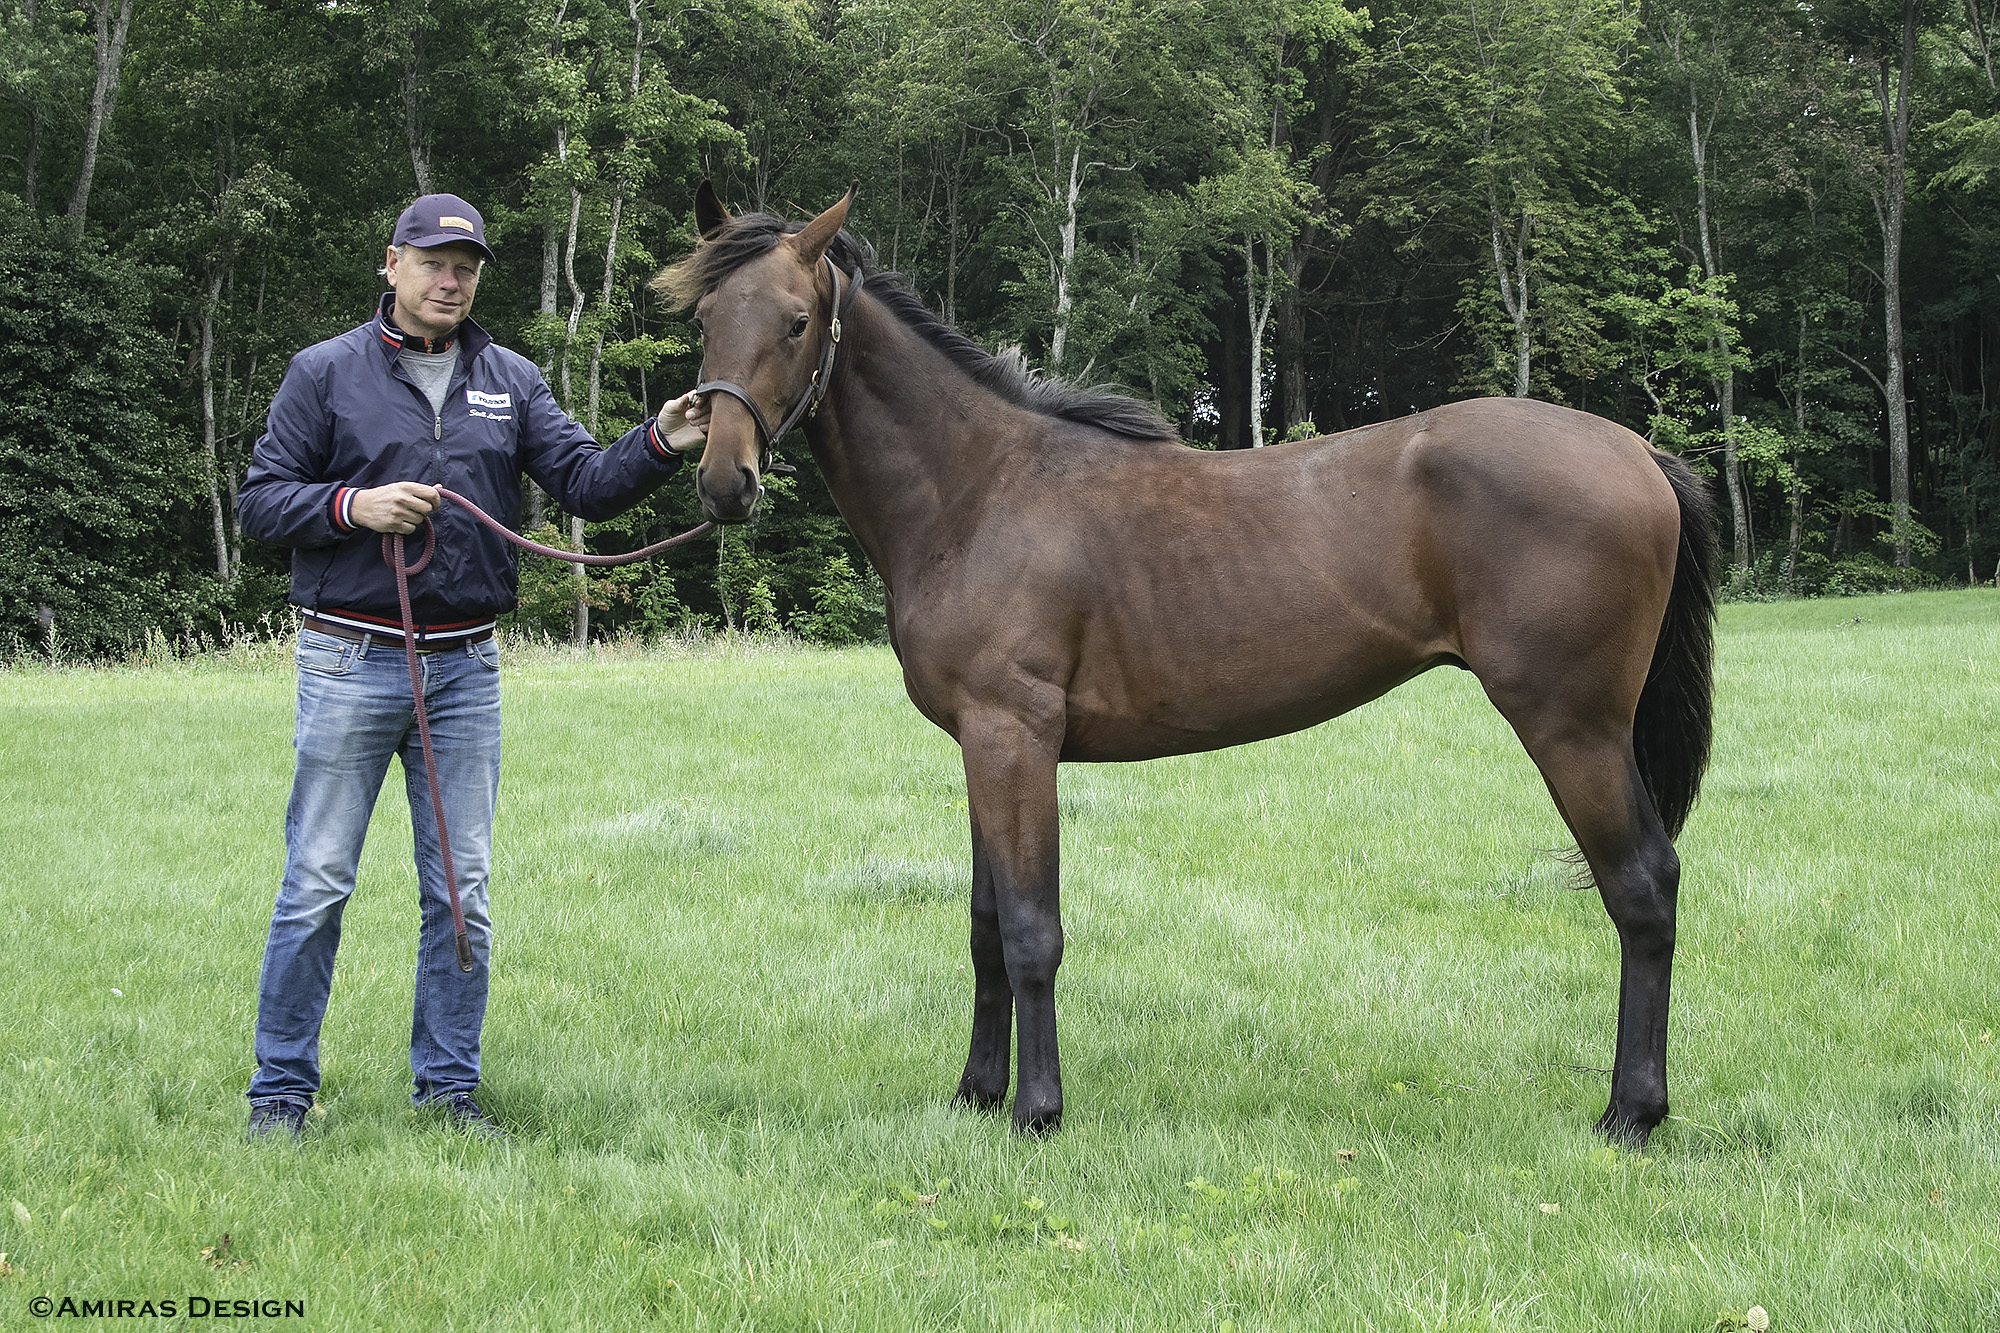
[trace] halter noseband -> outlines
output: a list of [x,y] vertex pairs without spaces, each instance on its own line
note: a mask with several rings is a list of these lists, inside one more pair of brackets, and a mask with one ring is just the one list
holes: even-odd
[[704,395],[719,391],[735,398],[748,410],[759,433],[762,446],[760,470],[772,471],[784,465],[772,465],[772,456],[778,442],[804,419],[814,415],[828,392],[836,356],[843,332],[842,319],[849,312],[866,276],[858,266],[849,276],[851,281],[843,300],[842,273],[829,254],[822,257],[832,275],[833,299],[829,325],[820,360],[805,394],[773,432],[750,393],[740,385],[726,380],[705,380],[695,386],[693,393]]

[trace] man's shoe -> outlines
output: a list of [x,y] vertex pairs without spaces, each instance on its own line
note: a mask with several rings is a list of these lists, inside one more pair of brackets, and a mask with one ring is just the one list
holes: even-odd
[[279,1100],[252,1104],[249,1116],[247,1138],[253,1142],[268,1140],[284,1140],[296,1143],[300,1139],[304,1120],[310,1108],[310,1103],[287,1100]]
[[479,1108],[469,1093],[456,1091],[423,1104],[442,1114],[447,1123],[476,1137],[505,1143],[508,1137],[498,1124]]

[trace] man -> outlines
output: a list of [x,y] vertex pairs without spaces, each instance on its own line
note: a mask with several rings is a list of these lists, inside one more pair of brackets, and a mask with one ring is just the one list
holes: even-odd
[[[392,754],[401,757],[412,817],[421,911],[410,1058],[415,1102],[480,1135],[505,1137],[470,1095],[480,1079],[479,1042],[488,990],[490,830],[499,783],[500,727],[495,617],[515,606],[515,550],[459,509],[439,510],[438,486],[450,487],[510,526],[518,522],[523,471],[573,513],[600,520],[638,503],[679,467],[677,453],[700,444],[707,414],[690,393],[604,449],[560,409],[533,363],[497,345],[468,316],[488,250],[480,214],[459,196],[421,196],[399,218],[381,270],[389,288],[370,322],[295,355],[274,398],[238,503],[246,533],[293,549],[290,600],[305,611],[297,648],[296,772],[285,821],[286,858],[260,977],[249,1135],[296,1138],[319,1086],[318,1044],[345,904],[352,891],[367,824]],[[414,715],[394,576],[381,557],[381,533],[414,533],[428,517],[436,524],[436,556],[409,584],[429,722],[473,968],[461,973]]]

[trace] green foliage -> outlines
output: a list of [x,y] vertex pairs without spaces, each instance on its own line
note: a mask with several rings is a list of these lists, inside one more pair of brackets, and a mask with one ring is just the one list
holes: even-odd
[[[512,617],[513,626],[521,633],[561,642],[573,638],[576,606],[580,597],[594,613],[610,612],[632,604],[631,585],[639,579],[639,572],[628,567],[579,566],[528,553],[519,554],[518,605]],[[548,522],[526,535],[530,540],[562,550],[575,549],[567,533]],[[649,623],[644,609],[639,616],[645,633],[657,633],[659,628]],[[671,579],[668,575],[666,598],[673,599]]]
[[1736,332],[1741,313],[1728,294],[1730,277],[1704,278],[1698,269],[1688,268],[1681,283],[1661,280],[1649,296],[1617,291],[1604,298],[1603,309],[1621,323],[1620,337],[1633,380],[1652,407],[1647,435],[1658,447],[1686,456],[1720,447],[1721,427],[1714,419],[1714,386],[1725,375],[1749,370],[1751,363]]
[[157,276],[105,252],[97,242],[71,243],[59,227],[0,211],[0,571],[0,656],[32,651],[89,656],[118,651],[159,626],[172,636],[219,629],[211,613],[225,602],[223,590],[203,578],[182,547],[198,485],[187,436],[158,415],[171,376],[170,346],[155,330],[148,296]]
[[639,589],[634,599],[639,613],[638,629],[642,636],[650,640],[686,624],[689,617],[688,609],[676,597],[673,576],[664,569],[656,568],[648,571],[639,582]]
[[[566,408],[612,440],[700,375],[699,341],[644,285],[695,241],[686,211],[696,182],[711,176],[730,204],[805,214],[862,182],[851,225],[933,305],[985,346],[1019,343],[1040,369],[1131,386],[1205,447],[1237,447],[1306,419],[1337,432],[1472,393],[1525,393],[1600,413],[1706,465],[1736,451],[1752,556],[1782,546],[1783,588],[1815,589],[1889,527],[1882,223],[1888,206],[1879,77],[1900,59],[1902,5],[1875,0],[1797,6],[1780,0],[1529,0],[1505,6],[1318,0],[1076,4],[1033,0],[748,0],[717,8],[664,0],[287,6],[251,1],[138,10],[83,229],[132,290],[119,298],[156,371],[129,381],[170,500],[131,510],[155,525],[146,540],[99,546],[107,606],[75,651],[106,652],[141,621],[259,620],[287,556],[234,536],[230,499],[288,356],[367,317],[388,225],[422,179],[475,200],[501,257],[482,280],[478,318],[542,366]],[[1916,520],[1915,562],[1929,578],[1991,578],[2000,541],[2000,242],[1993,19],[1986,9],[1932,0],[1920,8],[1902,266]],[[649,610],[642,574],[592,576],[593,634],[654,633],[672,618],[737,624],[760,577],[782,625],[811,624],[822,574],[843,554],[865,590],[857,634],[878,633],[874,583],[821,480],[806,471],[737,549],[676,552]],[[77,6],[0,1],[0,203],[29,227],[64,229],[96,74],[93,24]],[[697,521],[684,478],[585,540],[611,550]],[[521,623],[564,638],[575,606],[556,569],[531,575]],[[0,605],[40,607],[14,572],[0,570]],[[219,559],[236,591],[206,587]],[[1864,561],[1839,586],[1869,583]]]
[[1826,596],[1851,596],[1918,589],[1934,585],[1934,577],[1921,570],[1898,568],[1874,552],[1862,552],[1831,560],[1819,590]]
[[1621,0],[1535,0],[1496,8],[1399,5],[1385,21],[1394,41],[1382,49],[1383,77],[1400,87],[1401,113],[1373,127],[1371,136],[1388,159],[1383,191],[1370,200],[1371,213],[1402,226],[1417,220],[1453,228],[1476,261],[1462,268],[1463,315],[1478,332],[1477,344],[1466,351],[1461,387],[1468,392],[1549,393],[1548,371],[1535,381],[1534,353],[1545,346],[1580,361],[1571,372],[1594,375],[1595,297],[1604,293],[1603,259],[1618,259],[1631,244],[1637,211],[1608,184],[1603,147],[1618,122],[1623,98],[1617,62],[1633,31],[1633,10]]
[[771,587],[772,563],[769,557],[760,555],[753,543],[753,531],[745,527],[723,528],[718,544],[716,586],[728,629],[747,630],[766,626],[752,626],[748,621],[753,609],[770,621],[768,628],[775,630],[777,614]]
[[2000,115],[1977,115],[1968,108],[1959,108],[1931,129],[1939,144],[1951,158],[1937,178],[1939,186],[1981,191],[2000,169]]
[[793,624],[804,639],[833,647],[846,647],[863,641],[861,627],[868,600],[862,580],[857,576],[844,552],[834,552],[825,562],[821,576],[812,589],[812,611],[794,614]]
[[745,632],[755,634],[775,634],[781,627],[776,601],[767,579],[759,576],[743,590],[739,618],[741,627]]

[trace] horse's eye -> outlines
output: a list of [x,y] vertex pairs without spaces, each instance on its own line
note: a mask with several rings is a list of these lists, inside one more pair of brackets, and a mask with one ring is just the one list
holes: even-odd
[[793,324],[789,336],[793,338],[801,337],[807,329],[809,322],[809,317],[804,314],[799,314]]

